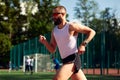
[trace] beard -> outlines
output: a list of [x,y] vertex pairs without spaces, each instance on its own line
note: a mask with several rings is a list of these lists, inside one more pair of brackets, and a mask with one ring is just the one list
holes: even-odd
[[60,18],[56,18],[58,19],[54,19],[54,25],[58,25],[62,23],[62,19]]

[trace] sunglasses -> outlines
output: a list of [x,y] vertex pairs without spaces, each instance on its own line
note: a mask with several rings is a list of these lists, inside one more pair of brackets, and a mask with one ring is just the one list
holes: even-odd
[[60,14],[65,14],[63,13],[53,13],[52,16],[58,16]]

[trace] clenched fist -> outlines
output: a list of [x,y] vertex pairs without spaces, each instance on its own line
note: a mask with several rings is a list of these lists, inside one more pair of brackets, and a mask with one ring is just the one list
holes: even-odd
[[42,42],[40,43],[45,44],[47,40],[46,40],[45,36],[41,35],[39,37],[39,42]]

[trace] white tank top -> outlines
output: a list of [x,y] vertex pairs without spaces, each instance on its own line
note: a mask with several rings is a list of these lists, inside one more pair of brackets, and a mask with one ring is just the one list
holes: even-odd
[[58,26],[55,27],[53,31],[54,36],[59,50],[60,52],[61,58],[63,59],[70,55],[75,53],[78,52],[77,45],[77,36],[71,36],[69,33],[69,23],[67,23],[62,29],[58,29]]

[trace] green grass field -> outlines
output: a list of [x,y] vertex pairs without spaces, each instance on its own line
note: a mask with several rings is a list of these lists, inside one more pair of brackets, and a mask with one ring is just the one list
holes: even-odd
[[[44,72],[34,73],[33,75],[27,74],[25,75],[23,72],[19,71],[13,71],[9,73],[8,71],[2,71],[4,70],[1,71],[0,69],[0,80],[52,80],[53,77],[55,73],[53,72]],[[103,75],[105,76],[95,75],[86,75],[88,80],[120,80],[120,76],[107,76]]]

